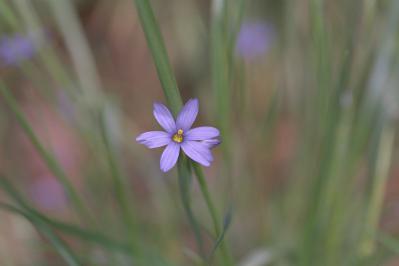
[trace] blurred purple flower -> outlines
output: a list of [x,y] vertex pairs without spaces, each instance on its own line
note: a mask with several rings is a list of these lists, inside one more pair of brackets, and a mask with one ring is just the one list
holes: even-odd
[[6,36],[1,38],[0,41],[0,61],[5,65],[15,65],[19,63],[24,60],[29,59],[35,54],[36,50],[33,39],[29,36],[26,36],[19,34],[10,37]]
[[204,166],[209,166],[213,159],[210,149],[220,143],[217,139],[220,135],[219,130],[213,127],[199,127],[191,129],[198,113],[198,99],[190,99],[181,110],[175,121],[171,113],[166,106],[160,103],[154,103],[154,108],[153,113],[156,119],[165,131],[151,131],[143,133],[136,138],[137,141],[151,149],[166,146],[160,160],[160,168],[163,172],[167,172],[176,164],[181,148],[188,157]]
[[55,179],[51,176],[46,176],[36,179],[30,188],[30,195],[32,199],[37,205],[46,210],[59,210],[66,206],[67,202],[67,198],[65,194],[64,190],[61,184]]
[[270,24],[263,22],[258,21],[256,22],[245,22],[242,24],[236,40],[236,54],[242,58],[250,60],[263,55],[267,52],[271,44],[274,39],[275,32],[274,31],[274,27]]

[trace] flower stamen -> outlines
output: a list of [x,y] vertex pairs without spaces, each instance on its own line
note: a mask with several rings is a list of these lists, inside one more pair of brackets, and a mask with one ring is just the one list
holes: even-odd
[[183,142],[183,133],[184,133],[182,129],[179,129],[176,134],[174,134],[172,138],[174,142],[175,141],[176,143],[180,143]]

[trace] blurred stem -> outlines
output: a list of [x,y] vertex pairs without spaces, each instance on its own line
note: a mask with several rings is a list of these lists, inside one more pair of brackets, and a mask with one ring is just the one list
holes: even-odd
[[[218,214],[216,209],[211,198],[205,178],[203,172],[201,168],[198,164],[193,164],[193,168],[203,196],[204,198],[212,220],[215,234],[216,234],[217,239],[221,234],[222,230],[221,229],[221,224],[218,218]],[[231,256],[227,248],[224,240],[221,240],[220,249],[221,249],[224,265],[233,265],[233,261]]]
[[[331,77],[328,41],[328,36],[325,25],[324,0],[309,0],[309,10],[311,19],[310,27],[312,38],[312,44],[313,68],[315,71],[315,90],[312,91],[313,97],[307,97],[312,101],[305,103],[306,113],[306,125],[305,129],[306,139],[306,145],[305,149],[313,149],[305,152],[315,154],[316,158],[309,160],[309,168],[314,176],[311,180],[306,219],[304,225],[300,258],[300,265],[306,266],[313,265],[317,265],[317,259],[321,257],[314,254],[320,254],[322,251],[321,247],[324,240],[322,236],[324,232],[320,225],[322,216],[324,211],[321,207],[321,199],[323,199],[327,183],[328,174],[331,169],[331,163],[336,140],[336,128],[339,117],[339,109],[333,110],[337,105],[339,97],[338,92],[331,89]],[[314,112],[315,106],[314,102],[316,102],[316,108],[317,112]],[[333,92],[338,93],[333,96]]]
[[360,244],[360,255],[366,256],[371,255],[374,249],[376,235],[378,228],[378,223],[383,201],[386,182],[389,175],[389,172],[394,145],[395,133],[395,129],[393,125],[388,122],[382,128],[379,138],[378,148],[376,156],[375,169],[372,180],[371,191],[365,222],[363,234]]
[[85,100],[89,102],[92,107],[96,105],[94,101],[99,97],[96,97],[96,92],[101,89],[101,84],[96,69],[95,62],[91,54],[89,45],[85,37],[76,13],[70,0],[65,0],[61,1],[57,0],[48,0],[53,10],[55,18],[62,33],[73,62],[77,76],[79,80],[80,86],[84,94]]
[[230,100],[231,98],[229,86],[229,63],[228,51],[229,51],[226,26],[227,8],[227,0],[213,0],[212,5],[211,37],[211,61],[212,81],[212,85],[215,95],[217,116],[217,120],[223,139],[224,144],[222,146],[226,163],[230,161],[230,154],[228,150],[230,141]]
[[137,234],[136,225],[132,212],[132,205],[129,201],[128,193],[125,188],[126,186],[126,178],[122,176],[120,171],[118,165],[115,152],[113,149],[107,130],[104,114],[102,109],[100,116],[100,124],[101,132],[106,151],[106,154],[111,171],[111,175],[113,179],[115,192],[118,202],[122,211],[122,216],[128,231],[130,247],[132,254],[137,256],[139,251],[136,241]]
[[12,111],[15,115],[17,121],[31,142],[50,170],[58,179],[63,186],[69,198],[72,202],[78,215],[82,218],[82,220],[87,222],[90,220],[89,212],[84,205],[76,191],[70,182],[66,174],[62,168],[59,164],[54,155],[49,152],[43,145],[38,138],[34,132],[31,126],[23,113],[20,109],[14,97],[5,86],[1,81],[0,84],[0,92],[3,96],[5,101],[9,106]]

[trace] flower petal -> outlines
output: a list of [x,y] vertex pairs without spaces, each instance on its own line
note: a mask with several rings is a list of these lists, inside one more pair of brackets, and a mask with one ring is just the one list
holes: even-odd
[[170,143],[171,139],[170,135],[166,132],[162,131],[150,131],[140,134],[136,139],[136,141],[142,144],[143,144],[149,148],[156,148],[164,146]]
[[209,139],[201,141],[202,144],[206,145],[207,148],[212,149],[219,145],[220,143],[221,145],[221,140],[219,139]]
[[188,140],[205,140],[215,138],[219,136],[220,134],[219,130],[217,128],[211,127],[198,127],[190,130],[185,134],[185,139]]
[[179,155],[180,149],[180,145],[172,141],[172,142],[169,143],[162,154],[160,161],[160,169],[164,172],[166,172],[170,170],[176,163]]
[[199,105],[198,99],[190,99],[184,106],[178,115],[176,122],[177,129],[182,129],[185,131],[190,129],[196,118],[198,113]]
[[211,153],[209,148],[206,145],[196,141],[186,141],[182,143],[181,147],[188,157],[204,166],[210,166],[210,162],[213,161],[213,157]]
[[153,108],[153,112],[154,116],[160,125],[169,133],[173,133],[176,129],[176,125],[173,117],[171,113],[168,108],[164,105],[160,103],[154,103]]

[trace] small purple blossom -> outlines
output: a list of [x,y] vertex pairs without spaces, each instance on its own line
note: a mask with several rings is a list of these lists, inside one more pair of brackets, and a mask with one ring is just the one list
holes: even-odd
[[274,28],[270,24],[263,22],[256,21],[258,22],[244,22],[241,26],[240,30],[237,37],[236,46],[236,54],[242,58],[250,60],[263,55],[267,52],[274,38]]
[[20,34],[10,37],[8,36],[0,38],[0,60],[2,64],[7,65],[15,65],[19,63],[24,60],[29,59],[35,54],[36,50],[33,39],[29,36],[25,36]]
[[203,127],[191,128],[197,116],[199,107],[198,99],[190,99],[181,110],[177,117],[176,121],[166,106],[160,103],[154,103],[153,115],[165,131],[151,131],[140,134],[135,140],[151,149],[166,146],[160,160],[160,169],[164,172],[168,171],[176,164],[181,148],[188,157],[204,166],[209,166],[213,159],[211,149],[221,143],[218,139],[220,134],[219,130],[213,127]]

